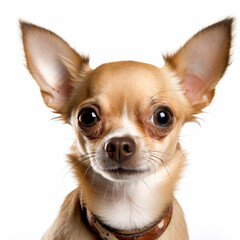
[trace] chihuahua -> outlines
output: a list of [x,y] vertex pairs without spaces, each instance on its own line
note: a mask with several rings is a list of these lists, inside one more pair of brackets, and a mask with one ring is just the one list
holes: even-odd
[[200,31],[191,38],[176,53],[163,56],[166,64],[161,68],[145,63],[130,61],[124,61],[108,63],[101,65],[95,69],[91,69],[89,65],[89,58],[78,54],[70,45],[53,32],[20,20],[25,55],[28,69],[40,88],[43,99],[46,105],[54,110],[63,121],[71,125],[76,135],[76,141],[71,148],[68,157],[68,161],[75,174],[79,186],[67,196],[54,223],[44,235],[42,240],[93,240],[97,239],[108,240],[188,240],[188,233],[182,209],[174,197],[174,191],[185,164],[185,157],[178,140],[181,129],[185,123],[196,120],[196,115],[212,102],[215,92],[215,88],[218,82],[223,75],[229,63],[231,45],[233,18],[227,18]]

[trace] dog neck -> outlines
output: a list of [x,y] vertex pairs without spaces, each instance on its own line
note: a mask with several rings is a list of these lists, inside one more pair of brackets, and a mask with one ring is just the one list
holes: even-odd
[[100,239],[111,240],[122,240],[126,239],[131,240],[139,240],[158,239],[164,232],[168,226],[170,222],[172,214],[172,204],[165,209],[165,211],[161,217],[158,221],[144,228],[135,230],[133,231],[121,231],[117,229],[113,229],[106,226],[101,223],[93,213],[89,210],[87,206],[83,207],[83,213],[87,220],[88,224],[92,229],[100,238]]
[[[86,202],[92,213],[105,225],[110,227],[110,228],[128,231],[145,228],[158,220],[172,200],[172,184],[169,178],[164,181],[155,173],[143,179],[134,182],[113,182],[93,172],[92,175],[91,191],[85,193],[83,188],[83,201]],[[90,200],[94,199],[94,201]]]

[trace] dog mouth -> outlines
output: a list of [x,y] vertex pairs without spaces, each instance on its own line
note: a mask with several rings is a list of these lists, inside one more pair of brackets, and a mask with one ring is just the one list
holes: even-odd
[[118,175],[133,175],[142,174],[146,172],[146,170],[142,169],[138,169],[128,168],[120,166],[112,168],[106,168],[103,170],[107,173],[115,175],[115,174]]

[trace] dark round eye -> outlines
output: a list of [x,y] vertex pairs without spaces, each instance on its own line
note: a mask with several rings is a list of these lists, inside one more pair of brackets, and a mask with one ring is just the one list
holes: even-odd
[[78,117],[79,124],[84,127],[90,127],[96,124],[99,120],[99,119],[94,109],[90,108],[85,108],[81,110]]
[[165,128],[169,126],[172,122],[173,121],[173,117],[172,113],[170,109],[166,107],[158,107],[154,112],[152,118],[152,122],[157,126],[161,126],[159,127]]

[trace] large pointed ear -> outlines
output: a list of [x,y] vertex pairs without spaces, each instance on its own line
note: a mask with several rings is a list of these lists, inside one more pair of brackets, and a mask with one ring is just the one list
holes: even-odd
[[62,113],[64,108],[67,103],[73,89],[73,81],[77,78],[79,71],[87,68],[89,59],[81,56],[62,39],[54,33],[43,28],[24,22],[20,21],[20,25],[22,32],[22,36],[27,66],[31,74],[38,84],[40,88],[42,96],[46,105],[56,111],[54,112]]
[[172,55],[164,56],[166,64],[172,68],[180,79],[180,82],[193,108],[193,114],[198,113],[211,102],[214,96],[216,86],[218,82],[223,75],[229,63],[230,50],[231,46],[233,18],[228,18],[204,29],[192,37],[182,48]]

